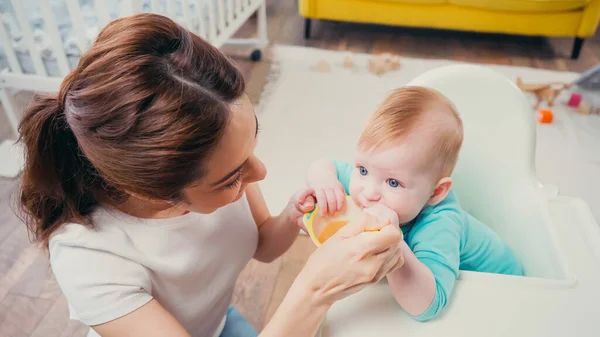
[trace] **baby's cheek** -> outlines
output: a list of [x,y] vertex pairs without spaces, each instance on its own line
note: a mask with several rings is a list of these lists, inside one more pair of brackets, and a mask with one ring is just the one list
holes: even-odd
[[414,201],[405,194],[398,194],[397,196],[390,198],[387,206],[396,211],[399,220],[401,224],[409,222],[415,218],[419,211],[416,206]]
[[349,191],[351,196],[355,197],[358,196],[361,190],[361,189],[358,183],[357,184],[355,179],[351,179],[349,186]]

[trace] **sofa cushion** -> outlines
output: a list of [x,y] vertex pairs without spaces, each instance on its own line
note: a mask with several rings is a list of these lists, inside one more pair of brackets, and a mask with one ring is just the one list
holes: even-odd
[[407,4],[424,4],[422,5],[428,4],[435,5],[446,4],[450,1],[446,0],[377,0],[375,1],[386,2],[395,2]]
[[508,11],[517,12],[553,12],[575,10],[585,7],[591,0],[448,0],[448,3],[453,5],[488,10]]

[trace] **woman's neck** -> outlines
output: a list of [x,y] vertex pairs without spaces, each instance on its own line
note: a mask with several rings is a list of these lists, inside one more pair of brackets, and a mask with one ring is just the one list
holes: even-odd
[[112,206],[127,214],[138,218],[153,219],[165,219],[180,216],[189,212],[166,201],[153,201],[139,198],[131,195],[126,201],[120,204]]

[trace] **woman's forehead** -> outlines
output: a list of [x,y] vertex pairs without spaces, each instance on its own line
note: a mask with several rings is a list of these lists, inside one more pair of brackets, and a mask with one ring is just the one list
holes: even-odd
[[210,182],[217,181],[243,164],[252,154],[254,150],[257,130],[257,122],[253,107],[248,97],[245,94],[243,98],[231,104],[231,115],[222,137],[214,152],[208,159],[206,168],[207,172],[206,180]]

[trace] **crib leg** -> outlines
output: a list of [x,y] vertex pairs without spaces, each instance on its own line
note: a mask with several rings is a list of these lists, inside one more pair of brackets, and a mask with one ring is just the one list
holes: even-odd
[[18,128],[19,121],[18,114],[18,106],[16,102],[9,89],[5,87],[0,87],[0,102],[1,102],[6,115],[12,128],[14,137],[17,138],[19,137]]
[[267,18],[266,7],[266,5],[264,1],[259,8],[258,10],[257,23],[257,34],[261,44],[260,48],[262,48],[268,44]]

